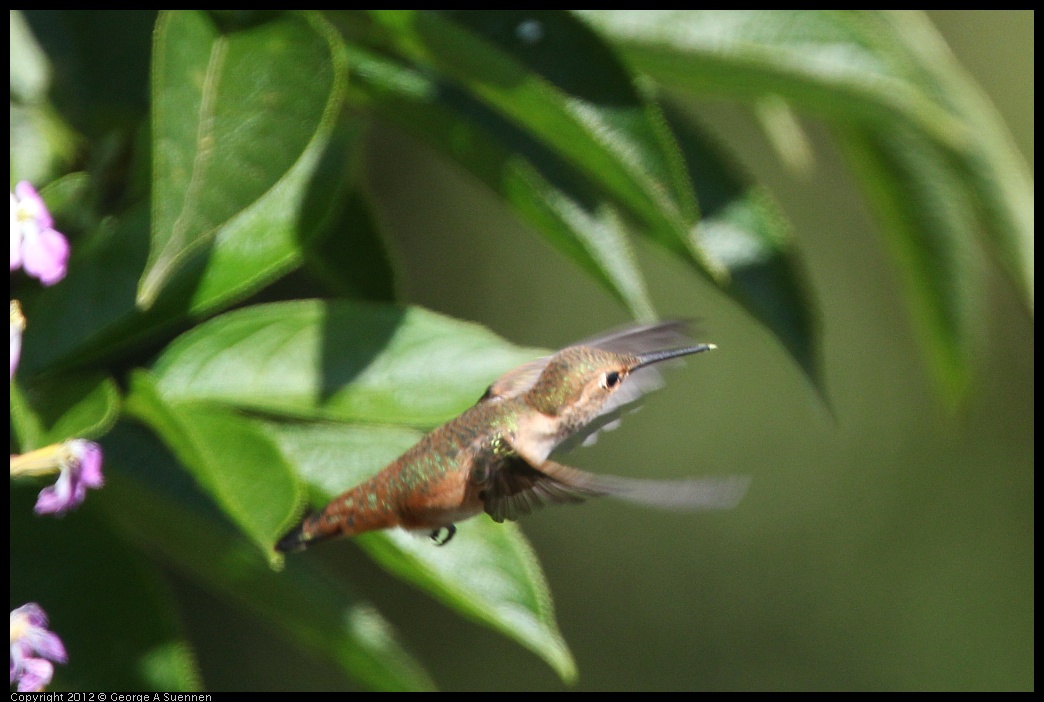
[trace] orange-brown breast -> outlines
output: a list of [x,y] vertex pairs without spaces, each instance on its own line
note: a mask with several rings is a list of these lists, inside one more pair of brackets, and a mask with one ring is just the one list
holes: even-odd
[[403,500],[400,510],[401,526],[410,529],[434,529],[447,526],[480,513],[483,509],[483,505],[469,479],[470,470],[451,470],[430,481],[421,489],[415,490]]

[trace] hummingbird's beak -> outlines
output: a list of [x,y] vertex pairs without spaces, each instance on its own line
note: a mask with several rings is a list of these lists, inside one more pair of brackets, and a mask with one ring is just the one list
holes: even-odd
[[633,371],[646,366],[666,360],[692,354],[713,350],[718,347],[714,344],[700,344],[693,346],[653,352],[636,355],[637,363],[630,369]]

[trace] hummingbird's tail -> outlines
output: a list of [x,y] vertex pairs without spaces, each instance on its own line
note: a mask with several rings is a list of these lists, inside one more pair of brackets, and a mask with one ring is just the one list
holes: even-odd
[[330,538],[336,533],[318,534],[316,530],[316,513],[310,511],[296,527],[282,537],[275,546],[276,552],[285,553],[303,550],[314,542]]
[[276,551],[283,553],[302,550],[316,543],[340,536],[350,537],[364,532],[398,526],[401,522],[397,512],[383,505],[377,497],[384,486],[374,478],[334,498],[319,512],[309,512],[296,527],[280,539],[275,546]]

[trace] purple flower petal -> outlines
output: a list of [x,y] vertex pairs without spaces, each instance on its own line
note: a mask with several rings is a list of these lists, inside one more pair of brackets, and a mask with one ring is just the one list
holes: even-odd
[[39,494],[34,510],[36,514],[60,514],[73,508],[78,505],[73,502],[73,488],[68,471],[63,471],[54,485],[44,488]]
[[97,443],[79,439],[77,447],[79,454],[80,471],[79,473],[80,481],[89,488],[99,488],[105,483],[101,469],[103,455],[101,448]]
[[53,227],[53,220],[44,202],[35,189],[28,181],[20,181],[15,188],[15,194],[18,200],[19,205],[32,215],[33,219],[38,223],[40,229],[49,229]]
[[40,230],[35,236],[29,235],[25,237],[23,248],[23,266],[28,274],[39,279],[43,285],[50,286],[64,278],[66,274],[66,267],[69,254],[69,246],[64,236],[52,228]]
[[24,663],[22,673],[19,680],[18,689],[19,692],[38,692],[51,682],[53,677],[54,667],[52,663],[44,659],[38,658],[27,658]]
[[53,220],[45,204],[31,184],[23,180],[15,186],[15,192],[11,194],[11,270],[23,267],[30,276],[37,277],[45,285],[51,285],[64,278],[70,248],[64,236],[53,228]]
[[18,683],[18,690],[22,692],[39,691],[49,684],[53,676],[54,668],[52,661],[63,663],[67,662],[67,654],[63,644],[56,634],[47,629],[47,617],[43,610],[36,603],[29,603],[11,612],[10,619],[11,636],[10,645],[10,684]]
[[32,627],[46,627],[49,621],[45,612],[37,603],[28,603],[11,612],[15,615],[23,616]]
[[62,514],[79,506],[85,500],[87,489],[101,487],[104,481],[101,469],[102,457],[101,448],[95,442],[79,439],[65,443],[68,454],[56,484],[43,489],[33,510],[38,514]]

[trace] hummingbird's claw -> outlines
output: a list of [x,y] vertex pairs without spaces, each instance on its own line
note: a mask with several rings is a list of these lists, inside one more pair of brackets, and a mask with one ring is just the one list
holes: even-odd
[[[430,537],[435,543],[436,546],[444,546],[453,538],[457,530],[455,524],[450,524],[450,525],[436,529],[431,532]],[[439,538],[444,529],[446,533],[445,538]]]

